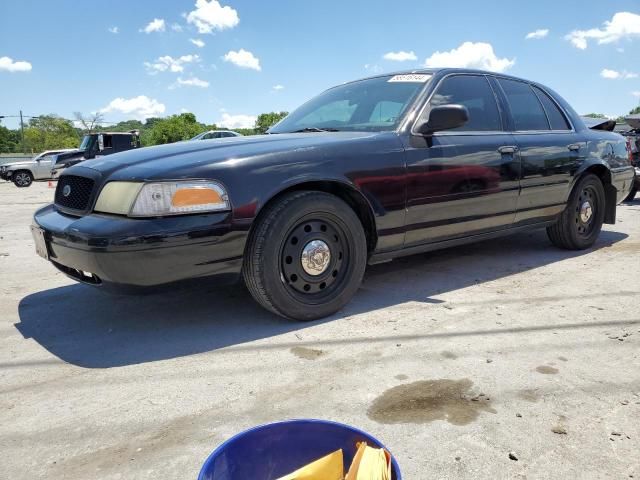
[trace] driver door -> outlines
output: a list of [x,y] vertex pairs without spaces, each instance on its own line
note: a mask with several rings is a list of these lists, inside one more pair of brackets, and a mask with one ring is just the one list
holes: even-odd
[[51,177],[51,170],[53,165],[52,156],[50,155],[46,155],[37,160],[33,170],[34,175],[34,179],[38,180],[41,179],[46,179]]
[[407,149],[407,215],[405,242],[406,247],[458,238],[508,228],[514,221],[520,181],[520,158],[512,135],[504,131],[501,111],[492,87],[485,75],[459,74],[445,77],[440,83],[418,122],[427,121],[431,107],[448,104],[464,105],[469,113],[469,120],[465,125],[451,130],[436,132],[428,136],[412,134]]

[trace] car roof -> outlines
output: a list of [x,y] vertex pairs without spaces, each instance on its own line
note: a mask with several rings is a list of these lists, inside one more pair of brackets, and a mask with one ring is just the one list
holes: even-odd
[[454,73],[461,73],[487,75],[497,76],[520,81],[523,81],[534,84],[538,84],[538,82],[532,81],[498,72],[487,71],[489,70],[463,68],[443,67],[441,68],[422,68],[407,70],[402,70],[378,74],[345,83],[346,84],[369,79],[392,76],[398,75],[417,74],[428,74],[433,75],[440,74],[444,75]]

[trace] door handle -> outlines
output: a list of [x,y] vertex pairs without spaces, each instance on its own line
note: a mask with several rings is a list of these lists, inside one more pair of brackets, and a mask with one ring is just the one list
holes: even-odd
[[581,147],[581,145],[577,143],[573,144],[571,144],[566,147],[571,151],[579,151]]
[[498,148],[498,151],[502,154],[511,154],[515,153],[518,149],[518,147],[516,146],[502,146]]

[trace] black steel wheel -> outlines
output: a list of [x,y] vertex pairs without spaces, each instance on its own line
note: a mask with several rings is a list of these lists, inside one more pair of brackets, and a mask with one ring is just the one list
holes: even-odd
[[360,285],[366,264],[367,254],[366,239],[360,220],[350,206],[335,196],[323,192],[303,191],[285,195],[267,208],[260,216],[248,242],[243,269],[244,280],[252,295],[262,306],[284,317],[299,320],[311,320],[324,317],[336,312],[350,300]]
[[588,174],[581,178],[571,193],[566,207],[555,225],[547,228],[547,232],[552,243],[562,248],[575,250],[589,248],[594,244],[600,233],[604,219],[605,211],[605,199],[604,188],[600,179],[596,175]]
[[30,171],[24,170],[20,170],[15,172],[13,176],[13,181],[16,186],[20,188],[29,187],[32,183],[33,177]]

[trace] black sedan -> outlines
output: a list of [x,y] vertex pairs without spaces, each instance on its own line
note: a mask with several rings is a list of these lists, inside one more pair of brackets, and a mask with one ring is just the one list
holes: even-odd
[[617,133],[589,130],[571,107],[558,95],[543,85],[504,75],[464,69],[440,69],[382,75],[337,86],[312,99],[273,127],[267,135],[181,143],[135,150],[85,162],[65,170],[58,183],[54,203],[36,212],[32,229],[38,253],[73,279],[104,288],[153,287],[193,278],[237,281],[242,277],[253,297],[264,307],[277,314],[299,320],[315,319],[335,313],[351,299],[360,285],[366,265],[408,255],[537,228],[546,228],[552,243],[566,249],[587,249],[596,241],[603,223],[615,223],[616,205],[629,194],[634,177],[624,139]]

